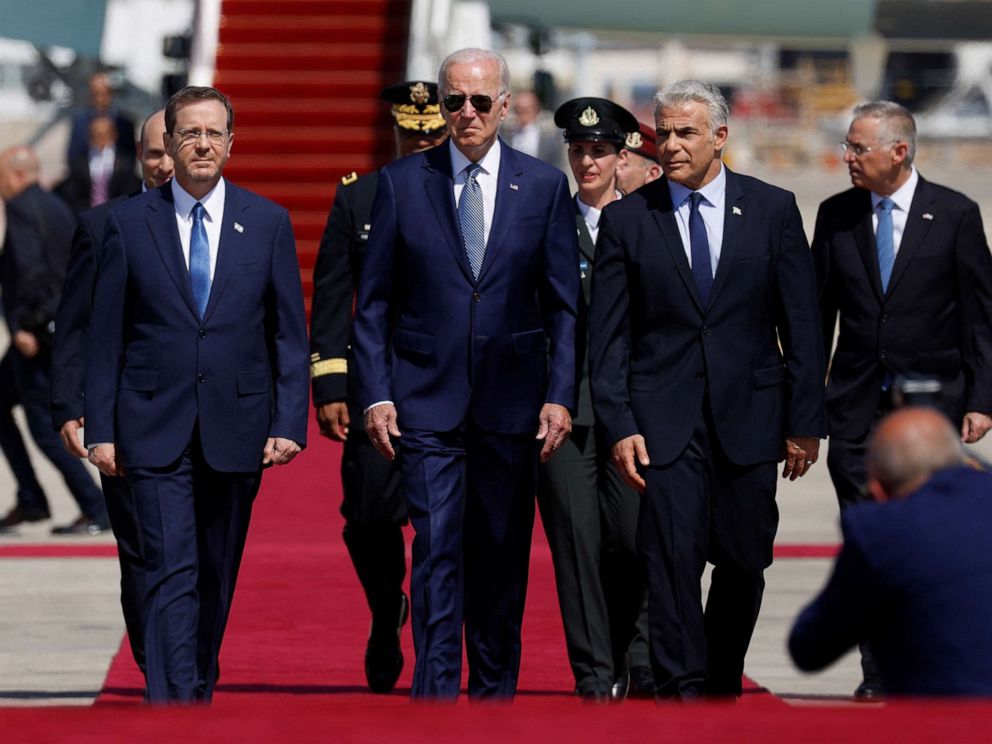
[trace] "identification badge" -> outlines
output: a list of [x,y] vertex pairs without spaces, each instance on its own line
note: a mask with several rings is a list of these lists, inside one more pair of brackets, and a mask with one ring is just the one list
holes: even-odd
[[589,268],[589,264],[587,260],[583,258],[584,259],[580,259],[579,265],[580,273],[580,278],[587,278],[587,272]]

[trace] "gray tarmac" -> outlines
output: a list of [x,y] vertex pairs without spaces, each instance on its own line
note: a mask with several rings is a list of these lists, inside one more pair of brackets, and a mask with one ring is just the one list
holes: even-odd
[[[116,558],[28,558],[0,557],[0,706],[89,704],[98,692],[125,630],[118,603],[119,573]],[[848,655],[824,673],[808,676],[797,671],[786,656],[785,641],[794,616],[824,584],[832,565],[828,559],[780,559],[768,570],[764,603],[747,660],[746,673],[760,684],[795,704],[845,703],[861,677],[855,655]],[[808,476],[794,483],[781,481],[778,499],[780,515],[779,544],[834,545],[839,541],[837,506],[825,467],[825,448]],[[44,457],[29,443],[31,459],[49,496],[53,520],[28,526],[11,535],[0,535],[0,548],[19,545],[112,544],[111,537],[53,538],[49,533],[52,526],[70,522],[78,513],[64,483]],[[848,187],[843,170],[763,172],[753,166],[748,172],[796,192],[808,234],[812,232],[817,204],[826,196]],[[992,170],[969,171],[950,163],[943,169],[929,165],[922,173],[936,182],[953,184],[980,203],[988,223],[992,210]],[[6,462],[0,457],[0,514],[6,513],[14,502],[14,483]],[[992,442],[982,442],[975,452],[992,460]],[[0,329],[0,348],[6,348],[6,333]],[[22,412],[16,411],[24,432]]]

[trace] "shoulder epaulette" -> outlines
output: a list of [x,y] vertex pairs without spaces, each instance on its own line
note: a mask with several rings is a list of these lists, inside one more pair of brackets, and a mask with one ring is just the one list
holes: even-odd
[[351,173],[341,178],[341,185],[348,186],[354,183],[358,180],[357,172],[353,171]]

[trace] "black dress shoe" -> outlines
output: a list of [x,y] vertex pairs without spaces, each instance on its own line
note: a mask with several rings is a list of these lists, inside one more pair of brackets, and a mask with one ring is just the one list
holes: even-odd
[[629,673],[625,672],[616,678],[611,686],[609,696],[611,701],[616,702],[621,702],[627,697],[631,679]]
[[394,688],[402,670],[404,662],[400,641],[401,630],[409,615],[409,603],[406,596],[402,593],[398,620],[394,618],[390,620],[373,618],[365,655],[365,674],[370,690],[375,693],[388,693]]
[[643,666],[633,666],[630,670],[630,684],[627,696],[631,698],[648,699],[654,699],[657,689],[652,671],[649,667]]
[[880,680],[874,679],[865,679],[856,689],[854,693],[854,699],[858,702],[881,702],[884,698],[884,689]]
[[97,536],[110,529],[108,523],[96,521],[84,515],[80,515],[76,520],[69,524],[58,527],[54,527],[51,532],[53,535],[68,536]]
[[0,518],[0,532],[8,531],[21,524],[42,521],[50,518],[50,514],[48,511],[23,509],[19,506],[15,506],[2,518]]

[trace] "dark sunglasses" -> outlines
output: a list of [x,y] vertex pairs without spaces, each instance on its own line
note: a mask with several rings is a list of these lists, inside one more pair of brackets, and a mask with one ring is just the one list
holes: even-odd
[[[471,103],[473,108],[480,113],[490,113],[494,104],[494,99],[489,96],[479,94],[468,96],[464,94],[449,94],[442,99],[442,103],[447,111],[454,113],[461,110],[467,98]],[[497,96],[496,100],[503,96],[502,92]]]

